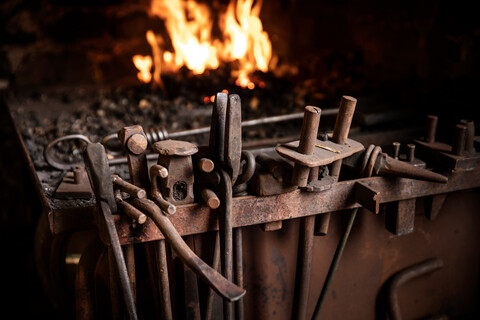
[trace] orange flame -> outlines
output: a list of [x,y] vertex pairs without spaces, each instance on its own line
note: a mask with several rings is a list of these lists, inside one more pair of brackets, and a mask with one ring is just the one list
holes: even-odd
[[152,58],[149,56],[136,55],[132,57],[134,64],[139,71],[137,74],[138,79],[143,82],[148,83],[150,82],[152,78],[152,73],[151,75],[150,70],[152,67]]
[[263,30],[263,26],[259,16],[262,4],[262,1],[258,1],[253,7],[253,0],[238,0],[235,7],[234,1],[230,1],[225,18],[224,27],[227,38],[225,48],[225,53],[228,54],[230,59],[239,59],[241,64],[239,75],[237,79],[244,83],[243,79],[247,74],[257,70],[267,72],[269,63],[272,56],[272,47],[267,33]]
[[167,0],[152,0],[151,7],[151,13],[158,16],[165,21],[165,24],[173,45],[174,53],[172,53],[171,59],[164,59],[164,61],[171,69],[175,70],[185,65],[196,74],[200,74],[204,72],[206,68],[216,69],[219,64],[217,57],[216,48],[212,45],[211,36],[212,23],[210,17],[210,12],[207,6],[193,1]]
[[225,13],[220,13],[219,27],[222,31],[222,39],[213,39],[212,34],[213,23],[210,10],[205,4],[201,4],[194,1],[168,0],[151,0],[151,13],[163,19],[173,47],[173,51],[161,50],[154,33],[150,29],[147,33],[147,40],[152,48],[153,60],[155,67],[153,77],[156,83],[161,84],[160,74],[162,70],[169,72],[174,72],[184,65],[195,74],[202,74],[205,70],[218,68],[221,62],[235,62],[236,69],[231,72],[236,79],[236,85],[253,89],[255,85],[248,76],[256,70],[267,72],[272,55],[272,49],[268,34],[263,30],[263,26],[259,16],[262,4],[261,0],[253,4],[254,0],[231,0]]

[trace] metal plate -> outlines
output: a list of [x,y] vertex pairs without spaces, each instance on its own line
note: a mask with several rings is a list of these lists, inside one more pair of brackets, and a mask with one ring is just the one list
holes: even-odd
[[296,151],[300,142],[298,141],[291,142],[283,145],[277,145],[276,150],[279,154],[287,159],[308,167],[314,167],[329,164],[337,160],[345,158],[364,149],[364,146],[360,143],[351,139],[347,139],[347,143],[343,145],[337,144],[331,141],[325,141],[317,140],[315,149],[313,154],[309,155],[302,154]]

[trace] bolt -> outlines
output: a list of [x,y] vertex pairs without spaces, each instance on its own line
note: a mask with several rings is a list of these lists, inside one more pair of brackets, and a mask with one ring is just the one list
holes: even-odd
[[472,120],[461,120],[460,123],[466,126],[467,130],[467,132],[465,144],[465,151],[472,153],[476,152],[475,151],[474,142],[475,134],[475,130],[474,121]]
[[393,149],[393,157],[394,159],[398,159],[401,145],[399,142],[394,142],[392,143]]
[[415,148],[415,144],[407,144],[407,161],[412,162],[414,161]]
[[465,148],[466,137],[467,133],[467,128],[466,126],[461,124],[457,124],[455,128],[454,134],[454,138],[452,146],[452,154],[460,156],[463,152]]
[[146,151],[148,144],[148,142],[145,136],[141,134],[137,133],[135,134],[134,134],[129,138],[127,142],[127,146],[128,150],[134,154],[139,155]]
[[438,117],[433,115],[428,115],[427,118],[427,130],[425,140],[426,142],[431,143],[435,142],[436,130],[437,129]]
[[[306,106],[305,109],[304,117],[302,126],[300,139],[298,149],[297,147],[297,152],[308,155],[313,154],[317,137],[319,124],[321,113],[321,109],[313,106]],[[304,187],[307,185],[310,168],[308,167],[297,164],[295,164],[292,176],[292,183],[297,186]]]

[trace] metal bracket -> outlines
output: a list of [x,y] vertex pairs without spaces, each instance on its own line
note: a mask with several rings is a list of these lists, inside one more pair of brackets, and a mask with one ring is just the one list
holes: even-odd
[[379,212],[379,208],[380,202],[379,200],[380,196],[380,192],[375,190],[365,183],[361,181],[357,181],[355,185],[355,201],[362,205],[365,208],[376,214],[380,213]]
[[392,233],[396,235],[405,235],[413,233],[414,229],[415,212],[416,198],[411,199],[403,200],[387,204],[386,209],[386,216],[385,225],[388,230]]

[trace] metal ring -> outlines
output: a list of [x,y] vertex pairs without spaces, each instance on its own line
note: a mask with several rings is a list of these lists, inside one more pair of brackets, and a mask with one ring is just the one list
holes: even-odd
[[376,146],[373,151],[370,157],[364,173],[364,177],[371,177],[372,173],[373,173],[373,169],[378,156],[382,151],[381,147],[377,146]]
[[118,140],[118,134],[116,133],[112,133],[102,138],[101,143],[105,148],[106,152],[111,155],[116,156],[123,154],[123,151],[119,151],[113,150],[109,148],[109,142],[113,140]]
[[51,153],[53,146],[63,141],[70,140],[80,140],[85,142],[89,144],[93,142],[86,136],[82,134],[71,134],[55,139],[46,145],[43,153],[45,161],[52,167],[59,170],[69,170],[79,165],[79,163],[67,163],[58,161],[54,159]]
[[360,170],[360,176],[363,177],[364,175],[365,170],[369,159],[373,150],[374,150],[375,146],[376,145],[371,144],[369,146],[365,152],[364,156]]
[[237,179],[235,183],[235,185],[239,185],[245,183],[250,180],[253,175],[255,171],[256,165],[255,157],[250,151],[244,150],[243,150],[241,154],[241,159],[246,162],[243,166],[243,171],[241,175],[237,177]]

